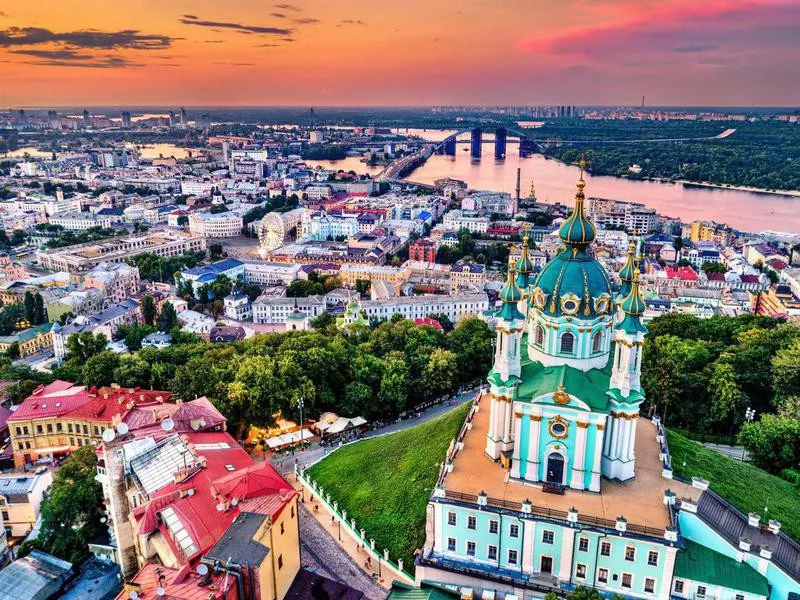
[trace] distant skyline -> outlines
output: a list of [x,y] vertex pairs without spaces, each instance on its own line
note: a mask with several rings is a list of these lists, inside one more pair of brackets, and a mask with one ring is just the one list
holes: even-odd
[[93,0],[64,0],[59,3],[5,0],[0,5],[0,106],[359,106],[419,106],[441,104],[517,104],[638,105],[645,95],[649,106],[797,106],[800,100],[800,3],[795,0],[565,0],[408,0],[388,3],[371,0],[294,0],[290,2],[252,0],[223,3],[206,0],[141,1],[114,5]]

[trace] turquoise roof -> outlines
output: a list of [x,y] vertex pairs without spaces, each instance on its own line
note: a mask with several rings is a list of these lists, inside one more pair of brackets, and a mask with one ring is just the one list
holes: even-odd
[[686,579],[765,597],[769,596],[770,592],[766,578],[745,562],[741,562],[706,547],[698,543],[685,539],[685,549],[678,552],[675,563],[674,578]]
[[631,241],[629,246],[628,255],[626,262],[622,269],[620,270],[619,275],[620,279],[624,282],[628,282],[629,283],[633,281],[636,269],[634,256],[635,254],[635,242]]
[[612,292],[611,285],[606,272],[602,265],[583,248],[571,247],[561,252],[546,264],[534,283],[534,288],[539,288],[545,295],[545,302],[541,310],[546,314],[553,316],[563,316],[561,301],[563,296],[571,293],[580,300],[577,312],[570,313],[579,318],[592,318],[597,316],[594,300],[603,294],[607,294],[609,298],[609,310]]
[[625,314],[623,319],[615,327],[632,335],[639,333],[647,334],[648,330],[638,317],[627,314]]
[[515,274],[513,269],[510,269],[508,275],[506,283],[500,293],[500,299],[505,303],[514,303],[519,302],[522,298],[522,292],[515,281]]
[[533,271],[533,266],[528,253],[528,245],[529,239],[527,233],[523,239],[522,248],[520,258],[515,262],[514,268],[518,273],[527,275]]
[[641,316],[647,308],[639,290],[638,272],[633,282],[629,294],[622,300],[621,307],[625,314],[637,317]]
[[[585,372],[569,366],[546,366],[539,362],[530,360],[527,353],[527,334],[522,337],[521,348],[521,377],[515,381],[521,380],[517,389],[517,400],[524,401],[557,391],[560,386],[564,386],[564,391],[575,396],[587,404],[595,412],[608,412],[610,399],[631,403],[631,398],[618,400],[609,389],[612,366],[611,355],[603,369],[592,369]],[[510,383],[501,380],[500,374],[493,370],[486,379],[492,384],[502,386]]]

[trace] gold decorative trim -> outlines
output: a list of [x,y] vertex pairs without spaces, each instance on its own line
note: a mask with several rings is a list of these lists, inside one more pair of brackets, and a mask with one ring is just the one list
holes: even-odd
[[603,431],[605,428],[605,424],[604,424],[600,423],[602,424],[597,424],[596,427],[598,431]]
[[586,422],[576,422],[576,426],[579,428],[584,429],[588,429],[590,423]]
[[566,393],[563,385],[559,385],[558,389],[553,393],[552,397],[554,402],[558,404],[564,405],[569,404],[570,400],[570,396]]
[[[565,419],[559,415],[550,420],[548,424],[548,430],[551,436],[556,439],[562,440],[568,437],[569,433],[569,422]],[[557,425],[562,425],[564,428],[564,433],[559,434],[554,431],[554,427]]]
[[523,413],[519,411],[515,411],[514,416],[515,414],[515,418],[522,418],[523,414]]
[[542,415],[530,414],[529,417],[531,421],[537,422],[541,422],[542,420]]
[[[581,298],[572,292],[570,292],[560,297],[560,307],[562,312],[566,315],[575,315],[580,311]],[[572,303],[572,308],[568,308],[568,304]]]

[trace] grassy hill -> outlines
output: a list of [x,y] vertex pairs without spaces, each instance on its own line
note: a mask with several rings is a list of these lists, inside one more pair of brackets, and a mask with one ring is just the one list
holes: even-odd
[[471,404],[467,403],[431,421],[388,436],[371,439],[342,448],[309,469],[307,474],[324,487],[348,514],[348,518],[355,518],[358,527],[366,530],[367,536],[375,539],[377,549],[389,548],[391,559],[403,558],[407,569],[413,567],[413,551],[423,546],[425,535],[426,504],[437,478],[439,465],[443,460],[449,444],[456,437]]
[[[762,519],[775,519],[781,522],[783,531],[800,541],[800,490],[792,484],[749,464],[726,457],[673,431],[668,431],[668,441],[673,463],[674,472],[687,478],[698,476],[709,481],[713,490],[745,513],[754,512],[761,515]],[[763,511],[766,505],[769,512]]]

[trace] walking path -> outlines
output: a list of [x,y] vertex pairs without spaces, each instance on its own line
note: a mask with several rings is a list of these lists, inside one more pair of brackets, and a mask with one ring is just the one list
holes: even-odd
[[750,456],[742,446],[734,446],[710,443],[703,443],[704,446],[732,459],[740,461],[750,461]]

